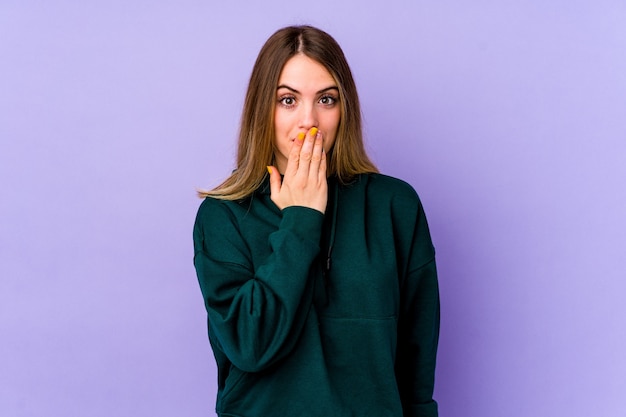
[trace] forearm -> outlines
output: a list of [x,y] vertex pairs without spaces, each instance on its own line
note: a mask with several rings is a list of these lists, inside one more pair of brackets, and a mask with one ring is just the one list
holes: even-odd
[[270,365],[290,351],[302,327],[311,302],[311,270],[319,251],[319,235],[323,216],[317,211],[300,207],[294,207],[285,210],[277,230],[266,238],[271,251],[265,260],[253,265],[245,252],[248,243],[241,241],[237,250],[223,251],[224,242],[217,239],[197,246],[195,265],[212,329],[229,360],[242,370],[257,371]]

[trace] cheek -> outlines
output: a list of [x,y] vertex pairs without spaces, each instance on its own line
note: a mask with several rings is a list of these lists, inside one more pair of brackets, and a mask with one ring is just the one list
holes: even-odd
[[327,130],[327,136],[325,137],[324,144],[324,148],[327,153],[332,149],[336,142],[336,138],[338,133],[338,125],[334,125],[333,127]]
[[278,106],[275,110],[274,115],[274,123],[276,130],[283,129],[288,125],[289,121],[289,113],[287,112],[283,109],[279,107]]
[[320,125],[325,126],[327,132],[336,131],[338,125],[341,117],[341,111],[337,105],[335,108],[329,109],[324,109],[318,113]]
[[332,140],[331,147],[334,142],[337,134],[340,120],[340,112],[339,110],[335,113],[328,116],[330,116],[327,121],[327,132],[331,134],[332,137],[331,142]]

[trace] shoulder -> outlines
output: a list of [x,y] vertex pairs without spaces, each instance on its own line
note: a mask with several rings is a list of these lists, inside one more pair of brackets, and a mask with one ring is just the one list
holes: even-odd
[[370,188],[383,192],[390,195],[399,195],[411,198],[417,198],[417,193],[411,185],[405,181],[400,179],[383,174],[377,173],[370,174],[365,174],[366,180],[368,183]]
[[367,179],[369,186],[367,201],[371,207],[376,207],[381,212],[388,213],[394,228],[394,234],[399,242],[403,242],[409,247],[413,244],[413,248],[419,256],[414,257],[418,264],[423,264],[431,260],[434,255],[434,250],[424,208],[416,191],[410,184],[400,179],[381,174],[369,174]]
[[206,197],[199,206],[196,217],[194,227],[196,231],[217,230],[222,230],[225,228],[229,228],[237,223],[237,218],[236,213],[239,203],[235,201],[226,200],[210,197]]
[[216,198],[212,197],[205,197],[200,205],[198,209],[197,216],[199,218],[216,215],[216,214],[230,211],[228,208],[229,201]]
[[237,200],[232,200],[208,196],[203,199],[198,209],[198,216],[213,215],[219,213],[231,213],[232,215],[236,215],[241,211],[247,211],[255,198],[252,196]]
[[367,197],[369,201],[377,201],[384,204],[389,204],[392,206],[400,209],[404,207],[410,210],[415,210],[421,207],[421,203],[418,195],[414,188],[407,182],[397,178],[382,174],[375,173],[362,175],[359,181],[363,183],[367,193]]

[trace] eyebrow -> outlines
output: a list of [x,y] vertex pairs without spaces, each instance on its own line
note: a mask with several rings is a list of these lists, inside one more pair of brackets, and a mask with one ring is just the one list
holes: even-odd
[[[300,94],[301,93],[297,90],[287,85],[282,84],[277,87],[277,90],[283,88],[287,89],[296,94]],[[330,90],[339,90],[337,86],[330,86],[318,91],[316,94],[321,94],[326,92]]]

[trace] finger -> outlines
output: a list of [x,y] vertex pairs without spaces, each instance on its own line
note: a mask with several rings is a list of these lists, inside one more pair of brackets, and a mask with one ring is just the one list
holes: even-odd
[[321,132],[316,132],[316,133],[312,155],[309,169],[309,173],[311,177],[316,179],[318,178],[321,162],[323,151],[323,138]]
[[316,137],[318,130],[315,126],[308,133],[305,138],[300,153],[299,159],[298,172],[302,175],[308,176],[309,174],[312,156],[313,156],[313,151],[315,144]]
[[327,181],[327,162],[326,153],[322,146],[322,151],[320,164],[318,173],[320,182],[321,181]]
[[299,133],[292,143],[292,146],[288,158],[287,166],[284,174],[293,176],[297,171],[299,166],[300,158],[300,153],[304,142],[305,134],[303,133]]
[[276,194],[280,191],[280,187],[282,182],[280,178],[280,174],[274,166],[270,165],[267,167],[267,171],[270,175],[270,190],[272,194]]
[[268,171],[270,180],[270,190],[272,199],[279,194],[281,187],[282,183],[281,179],[280,174],[277,169],[273,166],[267,166]]

